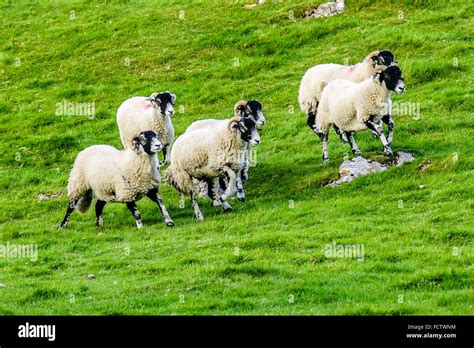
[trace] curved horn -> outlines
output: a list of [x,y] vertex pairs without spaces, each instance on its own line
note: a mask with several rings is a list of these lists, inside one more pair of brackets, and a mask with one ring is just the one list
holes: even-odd
[[233,122],[239,122],[241,121],[241,117],[239,116],[233,116],[230,120],[229,118],[228,126],[229,127],[227,127],[229,131],[231,130],[231,126]]
[[370,54],[365,58],[369,61],[380,54],[380,51],[374,51],[370,53]]
[[383,65],[379,65],[375,68],[375,72],[381,72],[386,70],[387,68],[387,66]]
[[379,65],[378,67],[377,65],[373,72],[373,76],[374,78],[379,74],[387,69],[387,66],[383,65]]
[[236,115],[239,108],[243,106],[246,106],[248,102],[247,100],[241,100],[237,102],[234,107],[234,115]]
[[155,97],[160,93],[155,92],[153,93],[148,97],[147,96],[146,100],[151,101],[155,99]]

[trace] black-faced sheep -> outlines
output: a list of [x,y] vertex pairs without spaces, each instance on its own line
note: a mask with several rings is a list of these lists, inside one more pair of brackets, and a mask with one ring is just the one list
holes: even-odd
[[152,130],[157,134],[158,140],[163,144],[163,155],[165,163],[169,163],[170,148],[174,139],[174,129],[171,118],[174,114],[174,104],[177,96],[167,91],[166,92],[154,93],[149,97],[134,97],[129,99],[122,103],[117,112],[117,119],[121,140],[124,148],[131,147],[133,139],[141,132],[147,130]]
[[380,120],[389,123],[390,119],[382,114],[392,91],[400,94],[404,92],[405,86],[401,71],[397,65],[388,67],[380,66],[374,72],[373,76],[362,82],[356,83],[346,80],[335,80],[328,84],[322,93],[321,99],[316,118],[315,132],[320,136],[323,144],[323,162],[328,162],[328,133],[331,125],[335,125],[345,133],[351,146],[352,151],[357,156],[361,154],[353,138],[353,133],[361,130],[370,129],[376,133],[383,144],[385,155],[392,156],[391,145],[385,137]]
[[68,195],[70,199],[66,214],[59,227],[62,228],[67,226],[70,215],[75,210],[82,213],[88,209],[92,201],[93,193],[98,197],[95,207],[96,213],[96,225],[102,225],[102,212],[106,203],[111,202],[125,203],[134,216],[138,229],[143,226],[135,201],[145,195],[158,204],[161,213],[166,224],[171,227],[173,223],[159,194],[160,177],[157,153],[163,148],[154,131],[145,131],[139,133],[137,137],[132,140],[132,146],[121,151],[109,145],[93,145],[80,152],[76,158],[68,180]]
[[[203,220],[203,216],[196,200],[196,192],[193,178],[200,180],[213,180],[209,184],[213,188],[212,197],[215,203],[222,205],[223,209],[227,211],[232,209],[226,200],[234,194],[239,184],[240,179],[237,175],[243,164],[243,152],[246,142],[257,146],[260,142],[260,137],[256,128],[256,124],[253,119],[234,116],[229,120],[207,127],[187,131],[176,140],[172,149],[170,166],[165,172],[164,177],[167,182],[182,194],[189,194],[196,219]],[[218,185],[218,178],[227,177],[228,184],[224,194],[219,195],[216,189]]]
[[[242,118],[251,117],[256,123],[257,130],[262,130],[266,122],[262,104],[257,100],[239,100],[234,107],[234,116],[238,116]],[[248,172],[250,165],[248,158],[251,150],[251,145],[246,142],[244,149],[244,155],[243,166],[237,175],[241,178],[237,183],[238,184],[237,191],[237,198],[242,201],[245,200],[245,193],[243,187],[243,183],[248,180]],[[194,121],[186,130],[186,132],[208,127],[212,127],[229,121],[228,120],[210,119]],[[219,182],[219,189],[225,191],[227,184],[223,178]],[[212,186],[208,180],[204,180],[207,182],[208,190],[208,195],[211,199]]]
[[[386,50],[381,51],[375,51],[369,54],[363,61],[351,66],[336,64],[323,64],[317,65],[307,70],[303,77],[300,85],[298,99],[301,110],[308,115],[307,124],[314,132],[316,114],[323,90],[327,84],[336,79],[340,79],[352,81],[358,83],[371,77],[376,67],[381,65],[388,66],[397,64],[392,53]],[[344,133],[335,126],[334,128],[343,141],[347,141]],[[390,118],[391,111],[389,107],[387,114]],[[390,99],[388,104],[391,105]]]

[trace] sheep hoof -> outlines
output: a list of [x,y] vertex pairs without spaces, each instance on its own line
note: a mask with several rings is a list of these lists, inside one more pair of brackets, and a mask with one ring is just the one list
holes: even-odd
[[325,165],[325,166],[329,164],[329,159],[328,158],[324,158],[323,161],[323,165]]
[[377,132],[372,131],[372,133],[371,133],[373,138],[379,138],[379,136]]
[[57,225],[57,229],[62,229],[67,227],[67,223],[63,224],[62,225],[61,223]]
[[357,150],[358,151],[354,151],[354,155],[358,157],[362,155],[361,151]]
[[174,222],[172,221],[167,221],[166,224],[168,227],[173,227],[174,226]]
[[245,194],[242,190],[241,192],[237,192],[237,194],[236,195],[239,201],[244,202],[245,200]]
[[387,147],[387,148],[384,149],[384,152],[386,156],[391,157],[393,156],[393,153],[391,149]]
[[220,206],[222,203],[220,200],[216,199],[215,198],[212,202],[212,206]]
[[226,201],[222,206],[224,212],[229,213],[227,212],[232,212],[233,209]]
[[196,220],[201,221],[205,220],[204,219],[203,215],[202,214],[198,214],[197,216],[196,214]]

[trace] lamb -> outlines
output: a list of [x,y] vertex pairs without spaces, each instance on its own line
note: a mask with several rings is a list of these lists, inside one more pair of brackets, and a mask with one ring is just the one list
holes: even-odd
[[[202,221],[203,217],[196,199],[196,191],[193,182],[193,178],[200,180],[206,180],[212,189],[212,195],[215,205],[221,205],[225,212],[233,209],[226,200],[234,194],[240,179],[236,174],[241,168],[243,164],[242,152],[247,142],[257,146],[260,142],[260,137],[256,128],[256,124],[253,119],[233,116],[230,120],[208,127],[187,131],[176,139],[171,154],[171,163],[164,175],[165,181],[179,191],[181,195],[189,194],[196,219]],[[228,180],[228,184],[224,193],[220,196],[217,191],[218,179],[225,176]]]
[[383,114],[384,107],[392,91],[402,94],[405,89],[401,71],[398,66],[380,66],[374,72],[373,76],[362,82],[358,83],[346,80],[335,80],[328,84],[322,93],[320,103],[316,117],[315,131],[321,139],[323,144],[323,162],[328,163],[328,133],[331,125],[335,125],[346,135],[355,156],[362,155],[354,140],[353,133],[368,128],[375,132],[381,141],[384,148],[384,153],[388,156],[392,155],[391,145],[392,139],[386,139],[380,121],[381,120],[389,125],[389,133],[393,128],[394,124],[388,116]]
[[[369,54],[363,61],[351,66],[335,64],[323,64],[317,65],[307,70],[303,77],[300,85],[298,99],[301,110],[308,115],[307,125],[315,132],[316,115],[322,92],[327,84],[332,81],[338,79],[349,80],[357,83],[363,81],[372,76],[373,73],[377,66],[382,65],[386,66],[397,65],[393,55],[390,51],[384,50],[382,51],[375,51]],[[335,131],[345,143],[346,141],[345,134],[334,125]],[[391,112],[391,101],[389,98],[387,113],[389,119]]]
[[117,112],[117,119],[122,145],[126,148],[132,147],[133,139],[141,132],[147,130],[153,130],[157,135],[159,140],[163,146],[163,163],[169,163],[170,148],[174,139],[174,130],[171,118],[174,114],[174,104],[176,100],[176,96],[168,91],[163,92],[154,93],[149,97],[134,97],[129,99],[122,103]]
[[[257,130],[262,130],[266,122],[262,104],[257,100],[239,100],[234,107],[234,115],[241,117],[252,117],[256,124]],[[186,130],[186,132],[207,127],[212,127],[222,123],[226,123],[228,120],[208,119],[203,120],[199,120],[192,123]],[[237,175],[241,178],[241,182],[243,183],[248,180],[248,172],[250,165],[248,159],[248,155],[251,150],[250,144],[246,143],[243,151],[244,159],[243,166]],[[237,198],[241,201],[245,201],[245,194],[242,184],[241,188],[237,188]],[[220,182],[220,188],[225,191],[226,184],[223,178]],[[212,186],[208,184],[208,195],[211,199]]]
[[140,215],[135,202],[145,195],[157,204],[165,222],[170,227],[174,225],[159,194],[160,177],[157,153],[163,148],[154,131],[144,131],[132,140],[132,147],[120,151],[110,145],[93,145],[80,152],[76,158],[68,180],[68,190],[69,204],[64,218],[58,228],[63,228],[67,226],[70,215],[75,210],[83,214],[88,209],[92,201],[93,193],[98,197],[95,207],[96,215],[96,225],[99,226],[103,224],[102,215],[103,209],[107,202],[115,202],[126,203],[128,209],[133,213],[138,229],[143,226]]

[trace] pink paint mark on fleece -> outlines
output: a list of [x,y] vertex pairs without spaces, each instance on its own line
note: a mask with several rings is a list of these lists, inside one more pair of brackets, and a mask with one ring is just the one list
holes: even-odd
[[148,102],[147,101],[144,105],[144,110],[148,109],[148,108],[152,107],[152,104]]
[[353,65],[349,67],[346,69],[346,74],[351,75],[355,68],[355,65]]

